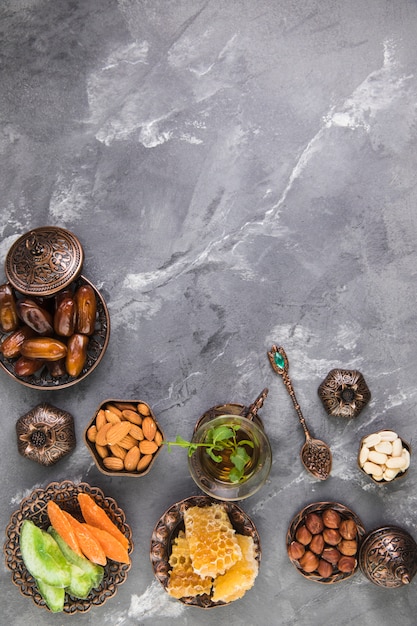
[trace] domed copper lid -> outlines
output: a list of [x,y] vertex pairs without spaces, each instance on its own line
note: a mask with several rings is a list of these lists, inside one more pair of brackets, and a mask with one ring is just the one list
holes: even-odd
[[400,587],[411,582],[417,570],[417,544],[408,532],[395,526],[386,526],[370,532],[363,540],[360,548],[359,561],[361,570],[370,581],[379,586],[387,588]]
[[5,265],[5,272],[8,280],[15,289],[23,294],[31,296],[50,296],[67,287],[81,272],[84,255],[82,247],[78,239],[69,231],[59,227],[47,226],[34,229],[23,235],[13,244],[7,255]]

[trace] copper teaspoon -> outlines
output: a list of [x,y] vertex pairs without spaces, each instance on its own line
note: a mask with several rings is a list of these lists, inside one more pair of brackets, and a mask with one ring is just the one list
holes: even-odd
[[332,456],[329,446],[319,439],[312,438],[307,426],[299,404],[298,404],[294,390],[288,372],[289,363],[284,349],[280,346],[273,345],[271,349],[267,354],[272,367],[275,372],[282,377],[285,386],[291,398],[299,419],[304,431],[306,440],[301,450],[301,459],[304,466],[313,476],[321,480],[327,479],[330,475],[332,463]]

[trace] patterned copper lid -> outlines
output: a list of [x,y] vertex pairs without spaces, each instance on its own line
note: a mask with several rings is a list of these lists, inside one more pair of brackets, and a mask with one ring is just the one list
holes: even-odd
[[26,295],[35,296],[50,296],[67,287],[81,272],[84,255],[82,247],[76,236],[69,231],[59,227],[46,226],[31,230],[20,237],[11,247],[6,258],[5,271],[8,280],[16,290]]
[[404,529],[394,526],[386,526],[372,531],[366,536],[361,544],[359,558],[360,568],[367,578],[376,585],[386,588],[396,588],[410,583],[417,571],[417,544],[411,535]]

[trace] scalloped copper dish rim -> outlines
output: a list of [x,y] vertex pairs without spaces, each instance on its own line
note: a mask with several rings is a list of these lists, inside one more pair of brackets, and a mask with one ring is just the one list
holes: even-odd
[[[183,522],[183,511],[192,506],[208,506],[212,504],[221,504],[225,507],[234,528],[238,533],[253,537],[256,548],[256,557],[259,566],[261,559],[261,547],[260,538],[255,525],[250,518],[238,505],[230,501],[220,501],[208,496],[199,495],[189,497],[174,504],[166,510],[154,527],[151,540],[150,557],[155,577],[166,591],[171,567],[169,563],[172,541],[184,527]],[[179,601],[188,606],[193,606],[204,609],[208,609],[226,605],[231,603],[213,602],[207,593],[201,596],[180,598]]]
[[[353,519],[357,525],[358,535],[360,540],[365,534],[365,529],[359,517],[346,506],[337,502],[324,501],[310,504],[304,508],[296,515],[292,519],[287,532],[286,541],[287,548],[294,539],[298,527],[303,521],[307,514],[313,512],[321,512],[328,508],[332,508],[338,512],[343,519]],[[359,545],[356,556],[356,564],[353,571],[346,573],[338,572],[327,578],[323,578],[317,572],[308,573],[304,572],[297,561],[288,557],[291,562],[300,574],[306,578],[315,582],[326,584],[331,584],[340,582],[354,575],[358,569],[359,563]]]
[[157,457],[161,451],[163,446],[159,446],[158,450],[153,455],[153,457],[147,468],[142,472],[131,472],[124,470],[112,471],[106,468],[103,463],[101,458],[95,451],[95,447],[93,443],[89,441],[87,434],[88,430],[95,422],[99,410],[109,403],[127,403],[138,404],[142,402],[146,404],[149,407],[151,416],[155,422],[164,439],[164,434],[148,402],[141,400],[132,400],[109,398],[101,402],[94,415],[87,425],[83,434],[84,442],[92,457],[99,471],[106,475],[119,477],[123,476],[138,477],[143,477],[150,471]]
[[[22,559],[19,546],[19,530],[23,520],[30,519],[45,529],[48,525],[46,509],[46,503],[52,499],[76,516],[80,516],[80,511],[76,498],[78,493],[88,493],[106,512],[112,520],[129,540],[129,555],[133,550],[132,533],[130,528],[125,521],[125,515],[113,498],[104,496],[102,490],[83,482],[77,484],[69,481],[51,483],[44,488],[35,489],[31,494],[23,499],[19,509],[14,512],[6,529],[6,540],[4,544],[3,551],[7,568],[12,571],[12,582],[19,588],[22,595],[30,597],[36,605],[50,611],[38,590],[34,580],[27,570]],[[123,564],[108,560],[103,580],[99,587],[93,590],[86,599],[76,599],[66,594],[63,612],[68,614],[83,613],[88,611],[94,606],[100,606],[116,594],[118,585],[123,584],[131,567],[131,563]]]
[[[14,363],[16,359],[6,359],[0,351],[0,367],[12,378],[16,381],[28,387],[43,390],[61,389],[74,385],[81,381],[95,369],[101,360],[107,348],[110,336],[110,319],[107,307],[103,297],[93,283],[81,274],[74,282],[76,284],[88,284],[93,288],[97,298],[97,310],[100,329],[91,336],[87,352],[87,361],[82,372],[77,378],[73,378],[67,375],[57,378],[53,378],[46,372],[45,367],[40,375],[35,373],[34,375],[26,377],[20,377],[15,374],[14,369]],[[8,334],[0,332],[0,341]]]

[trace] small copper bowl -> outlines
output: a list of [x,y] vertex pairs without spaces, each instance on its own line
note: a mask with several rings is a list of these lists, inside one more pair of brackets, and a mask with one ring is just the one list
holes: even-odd
[[[299,512],[292,520],[288,529],[286,539],[287,552],[290,560],[299,573],[306,578],[315,582],[326,584],[330,584],[342,581],[352,576],[357,571],[360,542],[365,533],[365,529],[361,521],[357,515],[344,505],[336,502],[320,502],[310,504]],[[354,540],[356,543],[356,552],[352,556],[355,560],[354,568],[348,572],[339,571],[337,564],[333,565],[332,573],[325,577],[320,574],[318,570],[308,572],[304,570],[298,559],[292,557],[289,551],[291,544],[297,540],[297,533],[301,527],[305,526],[307,516],[311,514],[316,514],[320,517],[329,509],[335,511],[340,517],[340,521],[351,520],[356,524],[356,533]],[[330,549],[337,549],[339,545],[327,544],[325,540],[323,548]],[[309,544],[306,544],[305,550],[310,551]],[[323,559],[323,550],[319,557]]]
[[[140,477],[146,475],[151,469],[163,446],[164,434],[150,406],[144,400],[133,400],[107,399],[100,404],[84,431],[84,441],[98,469],[104,474],[110,476],[123,476]],[[124,422],[131,425],[130,431],[117,442],[113,436],[109,435],[110,443],[101,437],[96,442],[96,434],[104,423],[113,424]],[[153,430],[146,427],[147,417],[152,419],[155,425]],[[138,458],[135,466],[131,465],[136,457]],[[131,452],[134,447],[140,449]],[[107,431],[111,428],[106,425]]]
[[[18,382],[28,387],[48,391],[56,389],[62,389],[71,386],[80,382],[93,372],[103,358],[107,348],[110,336],[110,319],[108,309],[103,297],[94,285],[85,277],[81,275],[73,281],[74,288],[83,285],[90,285],[93,289],[95,293],[97,302],[97,310],[96,327],[94,333],[90,338],[87,350],[87,358],[84,367],[78,377],[74,378],[67,374],[57,377],[53,377],[46,366],[34,374],[25,377],[19,376],[15,373],[15,364],[18,357],[11,359],[5,358],[0,350],[0,368],[4,370],[9,376]],[[0,331],[0,343],[8,336]]]
[[[400,437],[397,438],[401,441],[401,443],[408,465],[403,469],[399,468],[398,473],[390,479],[388,474],[386,474],[386,467],[382,461],[382,456],[380,466],[383,472],[380,478],[364,469],[370,467],[365,465],[366,462],[362,456],[362,451],[365,443],[368,441],[373,442],[369,438],[374,436],[394,432],[386,429],[382,430],[362,437],[359,447],[357,460],[358,466],[362,473],[364,474],[376,484],[388,484],[394,481],[405,477],[408,472],[411,453],[411,445]],[[380,450],[375,450],[373,445],[370,445],[368,449],[372,452],[377,452]],[[374,463],[372,454],[369,462]],[[381,452],[381,454],[386,454],[389,459],[390,454]]]
[[[129,540],[129,554],[133,551],[132,532],[125,520],[125,515],[113,498],[106,497],[100,489],[83,482],[77,484],[69,481],[51,483],[44,488],[35,489],[31,494],[23,499],[18,510],[13,513],[6,529],[6,539],[3,550],[5,559],[5,564],[12,574],[12,581],[19,589],[22,595],[29,597],[36,605],[49,611],[48,607],[39,592],[34,579],[24,565],[19,546],[20,527],[25,519],[29,519],[45,531],[50,524],[47,512],[47,502],[53,500],[62,508],[81,520],[81,514],[77,497],[79,493],[87,493],[103,509],[113,522]],[[99,586],[91,591],[86,599],[77,599],[67,594],[65,600],[63,612],[67,614],[84,613],[97,606],[102,605],[117,593],[118,586],[126,581],[126,579],[132,563],[124,564],[108,560],[104,570],[104,577]]]

